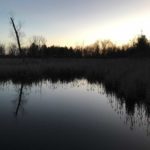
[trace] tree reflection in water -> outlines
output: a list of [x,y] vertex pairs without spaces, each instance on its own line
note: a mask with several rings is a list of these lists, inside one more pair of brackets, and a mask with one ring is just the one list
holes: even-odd
[[[49,81],[39,82],[42,84],[37,83],[37,86],[41,87],[43,83],[44,84],[47,85],[49,89],[51,89],[55,90],[59,87],[61,86],[61,87],[66,89],[69,88],[86,86],[86,90],[90,92],[94,91],[96,90],[99,94],[104,95],[106,95],[108,99],[108,101],[111,107],[117,114],[122,121],[123,119],[124,124],[128,126],[129,126],[130,129],[133,130],[137,128],[143,128],[146,132],[147,135],[150,136],[150,106],[148,103],[141,101],[127,100],[129,99],[119,98],[120,97],[116,96],[116,93],[113,93],[107,89],[106,88],[106,87],[101,84],[97,83],[91,83],[86,80],[87,79],[83,79],[81,80],[75,80],[71,82],[65,82],[59,81],[53,82]],[[19,89],[17,90],[18,96],[16,100],[15,101],[15,113],[14,113],[16,117],[20,114],[18,113],[24,114],[24,104],[26,103],[25,96],[27,96],[27,93],[24,92],[28,90],[25,88],[27,84],[24,84],[24,82],[21,82],[19,85]],[[29,84],[27,87],[31,88],[31,84],[29,87]]]
[[16,89],[17,87],[17,98],[13,101],[15,104],[15,111],[14,114],[16,118],[19,114],[19,113],[24,114],[24,105],[27,101],[25,98],[25,92],[24,94],[25,89],[25,85],[22,81],[19,86],[19,88],[17,85]]
[[143,128],[146,132],[147,136],[150,136],[150,108],[148,104],[144,103],[136,103],[135,101],[134,105],[130,105],[126,100],[123,100],[119,99],[112,95],[108,95],[108,99],[109,103],[112,108],[119,116],[122,121],[123,119],[124,124],[128,125],[131,130],[133,130],[137,128]]
[[137,101],[129,99],[120,98],[115,94],[117,93],[111,93],[113,92],[108,90],[110,89],[106,89],[106,88],[104,85],[96,83],[89,83],[91,84],[87,84],[87,91],[94,91],[96,90],[99,94],[104,95],[106,95],[108,99],[108,103],[109,103],[114,112],[116,112],[120,119],[123,120],[124,124],[128,126],[132,130],[136,130],[134,129],[140,128],[144,129],[146,132],[147,136],[150,136],[150,105],[147,103],[141,100]]

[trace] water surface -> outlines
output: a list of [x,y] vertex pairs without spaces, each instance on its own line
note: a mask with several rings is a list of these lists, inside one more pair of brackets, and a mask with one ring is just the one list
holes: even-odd
[[118,150],[122,149],[125,150],[129,149],[144,150],[150,150],[150,145],[149,124],[150,122],[148,110],[147,110],[149,106],[145,106],[144,104],[138,104],[131,107],[125,100],[119,100],[114,95],[107,94],[103,86],[97,83],[93,84],[88,83],[88,81],[83,79],[84,80],[77,80],[67,83],[58,82],[54,83],[50,81],[42,81],[36,84],[27,85],[23,83],[18,84],[14,84],[10,81],[5,83],[1,83],[0,88],[0,144],[0,149],[18,150],[27,149],[35,150],[66,149],[73,150],[71,149],[110,150],[114,149]]

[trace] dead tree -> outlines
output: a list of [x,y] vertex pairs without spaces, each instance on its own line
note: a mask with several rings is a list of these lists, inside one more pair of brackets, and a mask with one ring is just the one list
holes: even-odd
[[14,22],[14,18],[12,17],[10,17],[11,23],[13,27],[15,33],[18,46],[19,51],[21,58],[23,56],[23,52],[22,51],[20,42],[19,31],[18,31]]

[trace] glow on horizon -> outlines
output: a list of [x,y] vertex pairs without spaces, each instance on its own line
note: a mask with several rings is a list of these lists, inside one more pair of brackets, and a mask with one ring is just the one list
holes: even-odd
[[[47,41],[53,41],[54,45],[71,46],[84,46],[92,44],[98,40],[109,40],[113,42],[115,44],[119,46],[126,44],[127,44],[142,33],[147,36],[148,39],[150,39],[150,14],[146,14],[148,15],[144,15],[138,16],[140,15],[130,17],[126,16],[126,18],[122,20],[121,20],[111,23],[111,21],[106,24],[101,26],[100,24],[88,28],[83,30],[83,31],[79,29],[79,32],[77,33],[71,33],[73,34],[69,37],[65,37],[65,36],[59,39],[52,39]],[[71,38],[70,39],[70,40],[67,39]],[[149,17],[149,21],[148,19]]]
[[[113,42],[115,44],[119,46],[126,44],[127,44],[131,41],[138,36],[142,34],[146,35],[149,40],[150,38],[150,12],[148,15],[148,12],[145,16],[145,14],[140,15],[128,16],[121,20],[117,20],[117,21],[112,23],[111,21],[109,22],[105,25],[101,26],[101,25],[93,27],[92,28],[87,30],[88,31],[87,34],[85,34],[83,39],[79,39],[81,40],[77,42],[81,44],[81,45],[84,43],[86,45],[92,44],[98,40],[109,40]],[[82,33],[81,34],[82,36]]]

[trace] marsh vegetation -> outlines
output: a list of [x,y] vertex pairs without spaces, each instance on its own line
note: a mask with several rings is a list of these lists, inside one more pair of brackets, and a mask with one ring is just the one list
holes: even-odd
[[136,100],[141,101],[145,101],[149,102],[150,96],[150,59],[128,59],[123,59],[43,59],[26,59],[25,63],[20,59],[0,59],[0,80],[11,80],[15,82],[23,80],[27,82],[32,82],[44,79],[44,80],[48,79],[54,81],[60,80],[63,81],[71,81],[75,79],[79,79],[84,78],[90,82],[94,82],[103,83],[109,91],[116,94],[119,98],[131,99],[130,101]]

